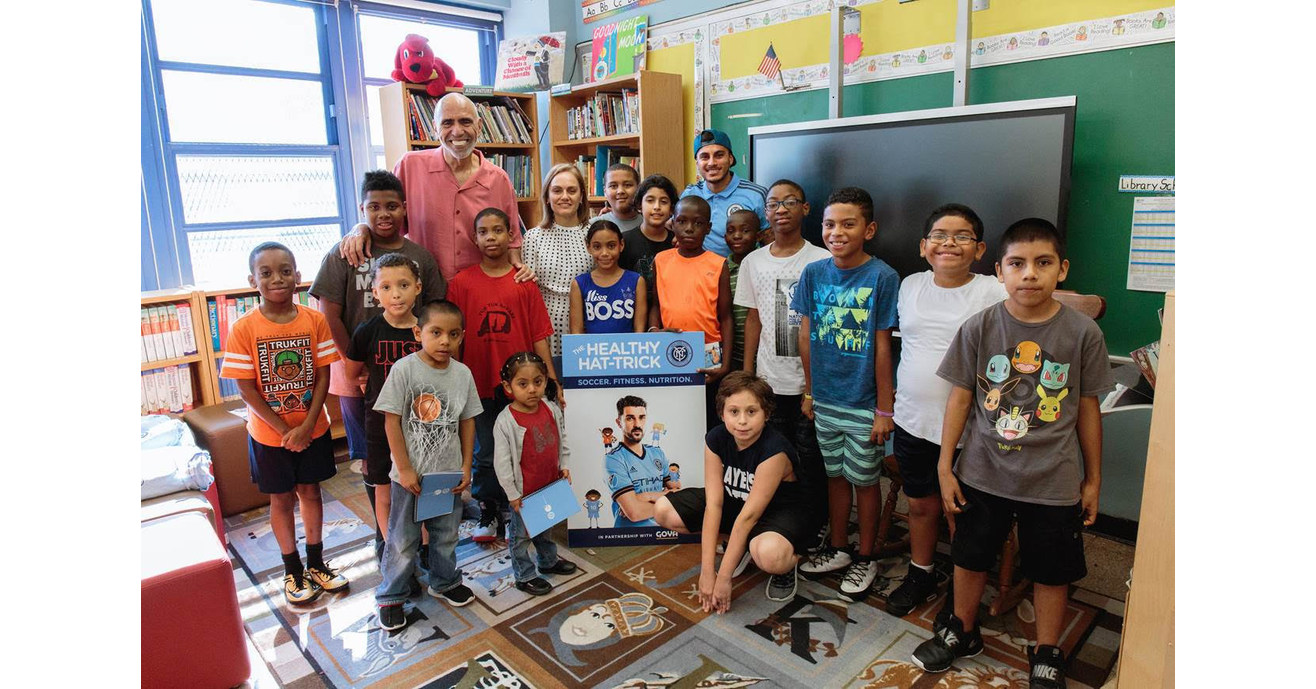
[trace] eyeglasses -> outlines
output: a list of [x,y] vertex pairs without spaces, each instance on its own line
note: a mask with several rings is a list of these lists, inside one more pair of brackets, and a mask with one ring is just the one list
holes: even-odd
[[937,244],[942,244],[952,239],[955,244],[965,246],[976,243],[978,240],[975,236],[964,234],[949,235],[943,232],[934,232],[925,237],[930,243]]
[[784,207],[788,210],[792,210],[803,203],[802,201],[793,197],[790,197],[779,202],[777,201],[767,201],[765,205],[765,209],[770,212],[775,212],[779,207]]

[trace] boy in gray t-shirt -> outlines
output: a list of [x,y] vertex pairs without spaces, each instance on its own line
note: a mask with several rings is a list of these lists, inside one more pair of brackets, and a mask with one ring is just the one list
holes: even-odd
[[[373,407],[384,415],[392,460],[388,537],[382,565],[382,581],[376,591],[381,626],[391,631],[406,625],[403,608],[417,560],[420,526],[414,519],[415,501],[420,491],[420,477],[430,473],[460,471],[463,479],[452,491],[458,495],[470,484],[476,418],[483,410],[470,368],[451,358],[461,345],[465,324],[461,312],[452,302],[437,300],[421,306],[414,331],[423,348],[394,362]],[[461,583],[460,571],[456,568],[455,551],[462,511],[458,500],[456,510],[423,521],[429,536],[429,593],[459,608],[474,599],[471,590]]]
[[[1080,530],[1096,520],[1100,487],[1101,423],[1098,396],[1113,387],[1103,333],[1090,318],[1059,303],[1051,295],[1068,270],[1063,240],[1049,221],[1028,218],[1015,223],[1004,234],[996,273],[1007,289],[1007,300],[975,314],[961,326],[936,373],[953,385],[943,425],[938,470],[943,506],[955,529],[952,546],[954,573],[953,615],[938,615],[933,637],[914,650],[913,662],[927,672],[942,672],[957,658],[975,655],[983,649],[976,618],[989,570],[1017,515],[1024,575],[1033,580],[1038,646],[1030,651],[1031,687],[1064,687],[1065,658],[1058,645],[1070,583],[1087,575]],[[964,433],[964,448],[952,470],[955,445]]]

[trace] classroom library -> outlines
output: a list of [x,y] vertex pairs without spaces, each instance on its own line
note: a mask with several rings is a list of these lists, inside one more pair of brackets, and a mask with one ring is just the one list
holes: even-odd
[[141,681],[143,688],[664,687],[1140,689],[1175,685],[1175,6],[1160,0],[536,0],[141,0]]

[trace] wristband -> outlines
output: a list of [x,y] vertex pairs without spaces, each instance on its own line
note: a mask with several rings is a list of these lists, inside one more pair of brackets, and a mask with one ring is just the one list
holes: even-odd
[[880,410],[875,410],[875,415],[879,417],[886,418],[893,418],[895,413],[891,412],[887,412]]
[[803,393],[803,398],[811,401],[814,399],[812,395],[811,394],[806,392],[807,393]]

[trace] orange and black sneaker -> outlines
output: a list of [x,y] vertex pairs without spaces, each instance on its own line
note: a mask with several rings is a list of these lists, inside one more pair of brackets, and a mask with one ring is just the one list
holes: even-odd
[[306,568],[306,576],[316,585],[325,591],[334,592],[347,589],[350,582],[342,575],[333,570],[326,561],[321,568],[310,564]]
[[285,598],[290,605],[305,605],[314,601],[319,597],[323,590],[304,574],[287,573],[283,580]]

